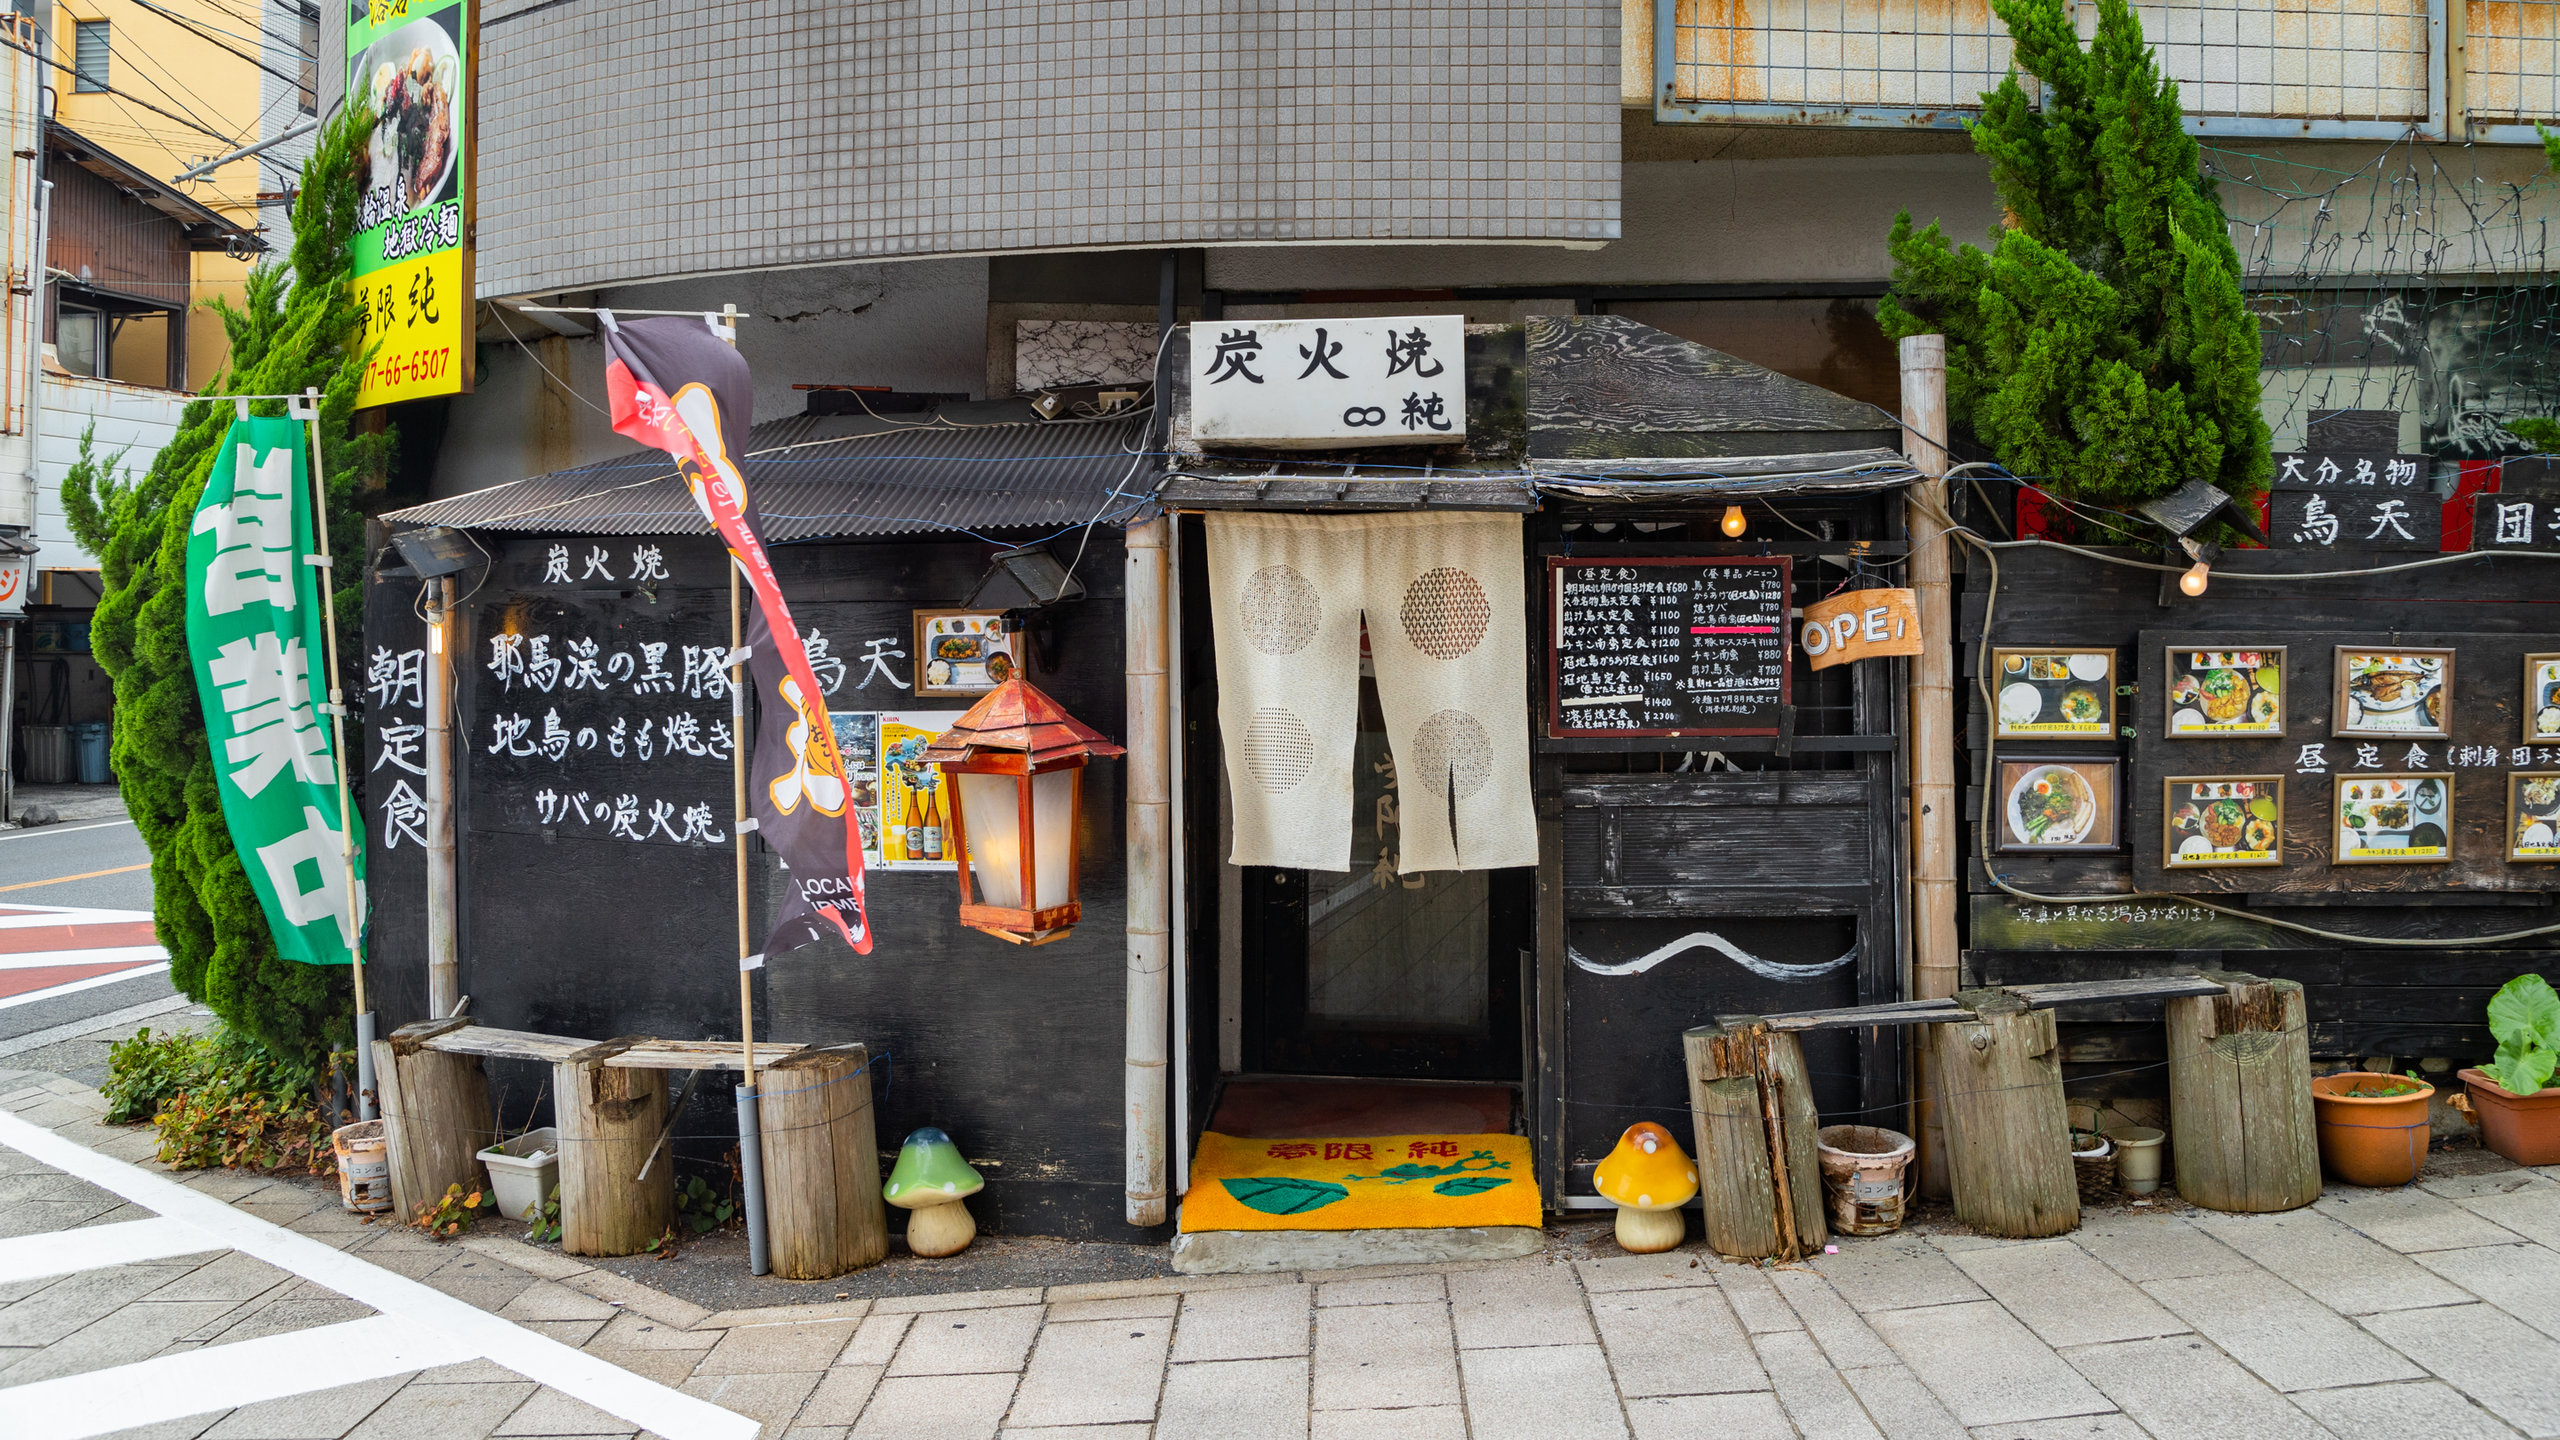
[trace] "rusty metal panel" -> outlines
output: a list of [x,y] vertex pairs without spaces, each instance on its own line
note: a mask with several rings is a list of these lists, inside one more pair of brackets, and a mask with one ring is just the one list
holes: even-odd
[[165,307],[184,307],[190,298],[191,255],[180,223],[127,198],[113,183],[77,165],[59,163],[48,167],[55,188],[50,199],[48,263],[87,287],[116,293]]
[[2527,143],[2536,140],[2532,122],[2560,116],[2560,0],[2465,0],[2465,68],[2467,112],[2473,137]]

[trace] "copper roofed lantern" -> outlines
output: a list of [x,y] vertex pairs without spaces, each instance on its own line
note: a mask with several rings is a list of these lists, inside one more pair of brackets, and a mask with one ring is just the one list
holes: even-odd
[[919,759],[938,765],[951,781],[950,822],[956,831],[962,923],[1015,943],[1040,944],[1066,936],[1080,918],[1078,837],[1081,830],[1080,770],[1094,757],[1118,757],[1125,750],[1074,718],[1043,693],[1017,677],[996,687],[934,741]]

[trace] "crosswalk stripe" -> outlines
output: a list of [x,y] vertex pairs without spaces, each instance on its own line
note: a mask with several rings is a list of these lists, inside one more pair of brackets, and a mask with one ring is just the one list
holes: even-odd
[[0,1239],[0,1284],[74,1273],[78,1271],[206,1252],[220,1248],[196,1228],[163,1217]]
[[119,983],[142,976],[166,971],[170,968],[167,961],[156,963],[77,980],[30,992],[0,997],[0,1009],[39,1002],[106,985]]
[[167,958],[166,948],[156,945],[128,945],[58,950],[42,952],[0,953],[0,971],[133,962],[140,963]]
[[375,1317],[195,1349],[149,1360],[0,1390],[0,1403],[9,1413],[8,1433],[19,1440],[76,1440],[478,1358],[471,1348],[416,1322],[390,1316]]

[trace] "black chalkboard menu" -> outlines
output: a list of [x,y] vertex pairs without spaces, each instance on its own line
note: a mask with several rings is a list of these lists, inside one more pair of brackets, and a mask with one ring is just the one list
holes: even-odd
[[1790,697],[1788,604],[1791,561],[1786,557],[1660,557],[1590,558],[1551,556],[1548,561],[1552,630],[1548,677],[1548,735],[1552,738],[1775,736]]

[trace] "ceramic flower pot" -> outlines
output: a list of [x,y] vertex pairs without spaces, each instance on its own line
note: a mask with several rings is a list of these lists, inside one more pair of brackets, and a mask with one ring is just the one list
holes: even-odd
[[2526,1167],[2560,1164],[2560,1085],[2547,1086],[2531,1096],[2519,1096],[2505,1089],[2477,1068],[2466,1068],[2458,1072],[2468,1091],[2481,1130],[2483,1143],[2495,1153]]
[[[2433,1085],[2385,1074],[2349,1071],[2312,1080],[2319,1152],[2326,1172],[2349,1183],[2374,1187],[2397,1187],[2415,1180],[2426,1156],[2429,1136],[2428,1102],[2434,1093]],[[2351,1093],[2358,1090],[2388,1091],[2400,1086],[2413,1087],[2396,1093],[2365,1096]]]

